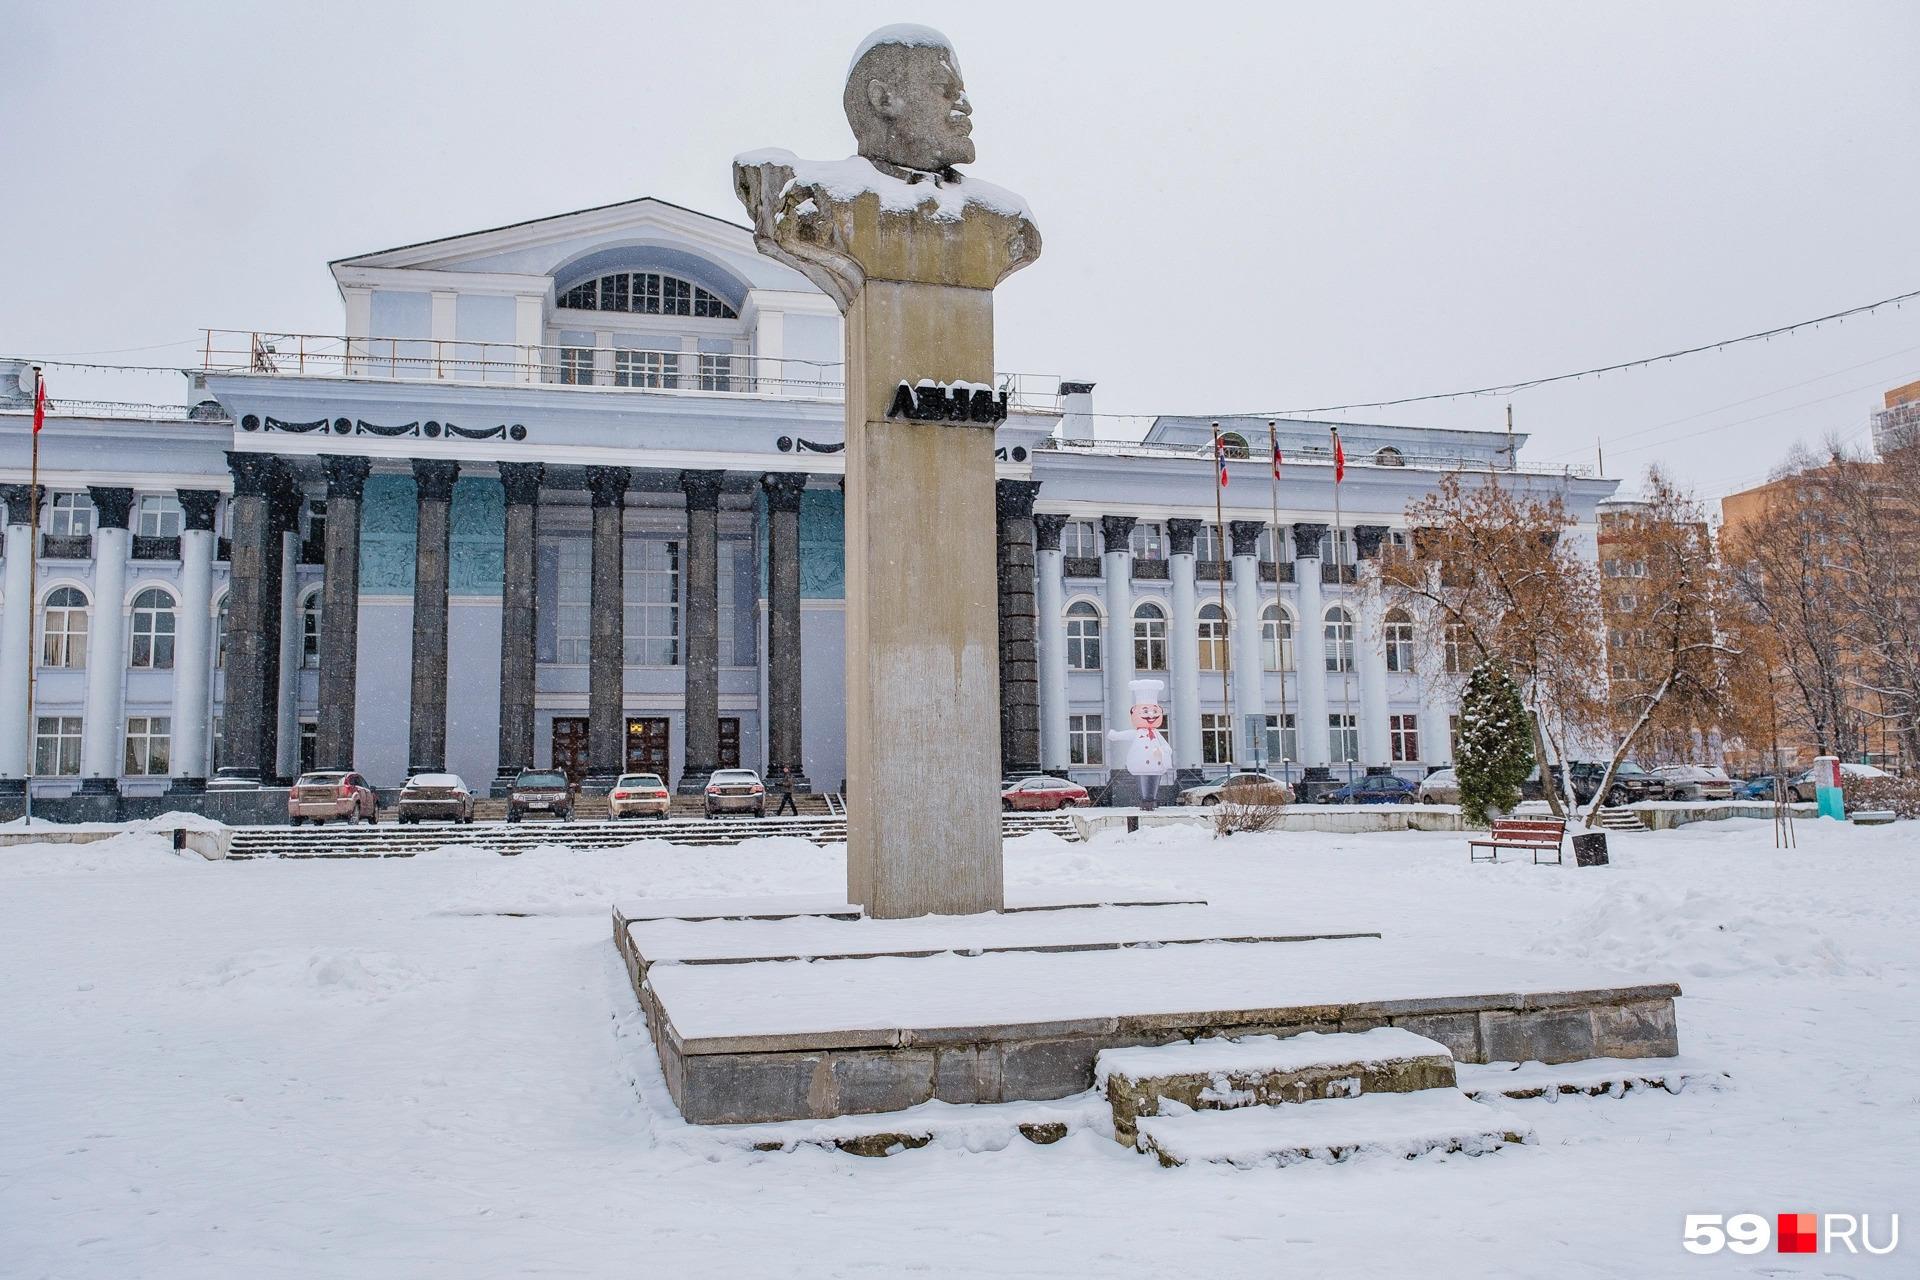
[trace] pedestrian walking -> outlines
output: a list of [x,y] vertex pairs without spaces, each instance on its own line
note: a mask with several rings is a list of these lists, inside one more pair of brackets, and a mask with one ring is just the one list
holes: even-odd
[[783,766],[780,776],[780,802],[776,810],[776,816],[784,816],[790,812],[794,816],[799,816],[794,793],[791,769]]

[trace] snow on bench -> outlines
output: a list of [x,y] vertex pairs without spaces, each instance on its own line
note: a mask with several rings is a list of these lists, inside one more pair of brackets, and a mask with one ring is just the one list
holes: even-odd
[[1533,1129],[1506,1112],[1471,1101],[1454,1089],[1429,1089],[1408,1093],[1381,1093],[1279,1106],[1220,1111],[1193,1110],[1139,1120],[1139,1148],[1169,1167],[1199,1162],[1284,1166],[1310,1160],[1341,1161],[1360,1154],[1410,1158],[1436,1151],[1484,1154],[1509,1144],[1534,1142]]

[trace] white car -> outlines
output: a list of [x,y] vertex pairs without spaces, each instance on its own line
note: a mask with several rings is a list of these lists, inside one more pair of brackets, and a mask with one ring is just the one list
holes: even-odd
[[[1182,805],[1212,806],[1224,800],[1270,804],[1292,804],[1295,794],[1286,783],[1268,774],[1253,772],[1236,772],[1216,782],[1187,788],[1177,794],[1176,803]],[[1229,789],[1236,794],[1229,796],[1222,796]]]
[[1419,782],[1416,791],[1415,802],[1423,804],[1458,804],[1460,797],[1458,776],[1451,766],[1434,771]]
[[1683,765],[1670,765],[1657,768],[1652,772],[1667,784],[1667,798],[1674,800],[1732,800],[1735,785],[1729,774],[1722,768],[1715,766]]

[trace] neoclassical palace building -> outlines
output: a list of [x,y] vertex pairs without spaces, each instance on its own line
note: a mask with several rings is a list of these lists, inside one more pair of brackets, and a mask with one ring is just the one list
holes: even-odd
[[[453,770],[478,787],[531,765],[561,767],[591,789],[627,769],[656,771],[689,790],[722,765],[792,771],[815,789],[839,790],[843,776],[842,325],[833,303],[799,275],[757,253],[747,228],[650,198],[334,261],[345,316],[340,336],[209,331],[180,409],[53,400],[42,439],[37,529],[30,521],[31,371],[0,363],[0,493],[7,507],[0,626],[0,809],[33,794],[139,797],[273,786],[308,768],[354,768],[386,787],[419,770]],[[1139,440],[1106,438],[1089,383],[1007,376],[1009,412],[997,430],[999,589],[1002,660],[1003,765],[1105,780],[1107,729],[1123,725],[1135,676],[1163,677],[1177,762],[1188,778],[1250,764],[1289,770],[1420,772],[1448,760],[1456,683],[1442,629],[1369,590],[1370,561],[1406,538],[1406,505],[1456,469],[1561,494],[1590,550],[1595,510],[1616,482],[1520,462],[1524,435],[1343,424],[1347,464],[1337,522],[1326,423],[1283,420],[1276,520],[1264,421],[1224,420],[1232,478],[1217,522],[1210,421],[1163,416]]]

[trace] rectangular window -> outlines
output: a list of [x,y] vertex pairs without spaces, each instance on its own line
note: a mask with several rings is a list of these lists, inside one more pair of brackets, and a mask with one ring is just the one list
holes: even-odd
[[1389,716],[1390,744],[1390,760],[1397,763],[1421,761],[1418,737],[1417,716],[1410,714]]
[[154,537],[177,537],[182,533],[184,514],[176,496],[165,494],[144,494],[139,497],[136,532],[139,536]]
[[1098,535],[1093,522],[1086,520],[1073,520],[1062,526],[1062,555],[1067,558],[1097,558],[1101,554]]
[[128,720],[123,773],[128,776],[168,776],[170,769],[170,718],[163,716],[130,716]]
[[1208,563],[1224,561],[1228,558],[1224,553],[1224,545],[1219,525],[1202,523],[1196,535],[1195,544],[1196,561]]
[[92,534],[95,512],[90,495],[84,491],[59,491],[50,495],[48,532],[57,537],[84,537]]
[[1261,530],[1256,551],[1261,562],[1290,563],[1294,558],[1293,539],[1283,526],[1277,538],[1274,526],[1268,525]]
[[1459,715],[1448,715],[1448,735],[1450,747],[1449,754],[1451,758],[1457,758],[1459,741],[1460,719]]
[[302,773],[312,772],[316,768],[317,752],[317,720],[300,720],[299,725],[299,768]]
[[757,563],[752,539],[722,537],[718,547],[718,656],[721,667],[750,667],[755,665],[757,650]]
[[37,720],[35,764],[35,775],[46,777],[79,775],[82,733],[82,718],[78,716],[39,716]]
[[560,351],[559,380],[563,385],[591,385],[593,381],[593,349],[585,347],[563,347]]
[[1201,713],[1202,764],[1230,765],[1232,761],[1233,738],[1231,716],[1223,713]]
[[1319,548],[1323,564],[1338,564],[1344,566],[1352,566],[1355,562],[1355,551],[1353,541],[1348,530],[1343,528],[1336,530],[1330,530],[1320,538]]
[[1357,716],[1350,713],[1335,713],[1328,716],[1331,758],[1336,763],[1346,763],[1357,762],[1359,757],[1359,737],[1357,727]]
[[698,358],[699,389],[706,391],[731,392],[735,390],[733,370],[734,359],[731,355],[722,353],[701,353]]
[[1283,716],[1272,714],[1266,715],[1266,754],[1270,761],[1294,761],[1298,759],[1296,717],[1292,712]]
[[1167,545],[1161,523],[1144,521],[1136,524],[1130,536],[1130,548],[1135,560],[1161,561],[1167,557]]
[[679,665],[679,542],[657,538],[628,538],[625,543],[623,564],[625,617],[624,660],[628,666],[669,667]]
[[[577,536],[557,539],[551,545],[554,580],[553,594],[554,646],[551,661],[565,665],[586,665],[589,659],[591,565],[591,546],[589,537]],[[543,548],[543,569],[545,565],[547,548]]]
[[679,360],[678,352],[622,350],[615,352],[614,381],[615,386],[660,389],[677,387]]
[[1098,714],[1069,716],[1069,765],[1101,765],[1104,761],[1104,733],[1103,716]]

